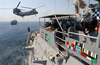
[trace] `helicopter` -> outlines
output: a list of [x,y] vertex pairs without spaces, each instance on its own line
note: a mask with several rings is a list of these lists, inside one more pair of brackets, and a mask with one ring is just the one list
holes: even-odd
[[[27,12],[20,11],[24,9],[18,9],[19,6],[21,2],[19,2],[16,8],[13,9],[13,12],[14,14],[22,17],[26,16],[35,15],[39,13],[36,11],[36,8],[24,7],[23,5],[22,8],[32,9],[29,11],[25,11]],[[46,5],[41,5],[43,6],[36,7],[39,8],[44,6]]]
[[[15,7],[17,8],[13,8],[13,13],[14,14],[22,17],[26,16],[35,15],[39,13],[35,10],[38,8],[45,6],[45,5],[40,6],[36,8],[33,8],[21,6],[23,8],[32,9],[28,11],[21,11],[25,9],[20,9],[18,8],[21,2],[19,2],[17,6]],[[1,9],[12,9],[12,8],[0,8]]]

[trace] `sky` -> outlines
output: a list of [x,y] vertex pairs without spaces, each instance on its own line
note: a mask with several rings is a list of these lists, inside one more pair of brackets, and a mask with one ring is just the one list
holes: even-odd
[[[0,8],[12,8],[12,9],[0,9],[0,22],[9,22],[15,19],[15,20],[20,21],[39,21],[39,17],[46,16],[47,15],[56,14],[54,13],[59,14],[68,14],[68,0],[4,0],[0,0]],[[19,2],[20,1],[21,1],[21,2],[18,8],[21,8],[21,6],[26,6],[27,7],[34,8],[38,7],[42,5],[44,5],[46,6],[36,9],[38,12],[39,13],[35,16],[36,15],[27,16],[23,17],[23,18],[14,14],[13,15],[13,7],[14,9],[16,7]],[[73,3],[73,0],[69,0],[69,14],[74,14],[75,11]],[[98,3],[96,1],[92,0],[90,0],[90,3],[95,4],[93,3]],[[88,3],[88,0],[83,0],[87,3]],[[29,11],[29,9],[25,9],[25,11]]]

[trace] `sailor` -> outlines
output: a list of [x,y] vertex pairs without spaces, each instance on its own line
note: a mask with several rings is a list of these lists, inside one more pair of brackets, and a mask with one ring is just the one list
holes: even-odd
[[50,25],[48,21],[45,25],[45,27],[49,27]]
[[52,25],[52,27],[57,28],[57,22],[55,20]]
[[64,22],[62,22],[62,25],[61,25],[64,31],[66,30],[66,23]]

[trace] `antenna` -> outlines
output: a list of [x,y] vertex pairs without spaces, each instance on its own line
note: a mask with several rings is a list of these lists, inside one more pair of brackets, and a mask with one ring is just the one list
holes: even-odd
[[55,15],[56,13],[56,0],[55,1]]
[[88,0],[88,6],[90,4],[90,0]]
[[[88,0],[88,6],[90,5],[90,0]],[[88,7],[87,8],[88,11]]]
[[69,0],[68,1],[68,15],[69,13]]

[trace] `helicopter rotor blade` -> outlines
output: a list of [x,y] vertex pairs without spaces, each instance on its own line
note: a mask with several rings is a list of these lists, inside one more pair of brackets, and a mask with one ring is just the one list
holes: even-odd
[[21,6],[22,8],[33,9],[33,8]]
[[33,8],[21,6],[23,8],[32,9],[36,9],[44,6],[46,5],[43,5],[36,8]]
[[21,2],[19,2],[16,8],[18,8],[18,6],[19,6]]
[[41,5],[43,6],[40,6],[34,9],[36,9],[44,6],[46,5]]
[[14,9],[12,8],[0,8],[1,9]]
[[26,10],[24,9],[19,9],[24,11]]

